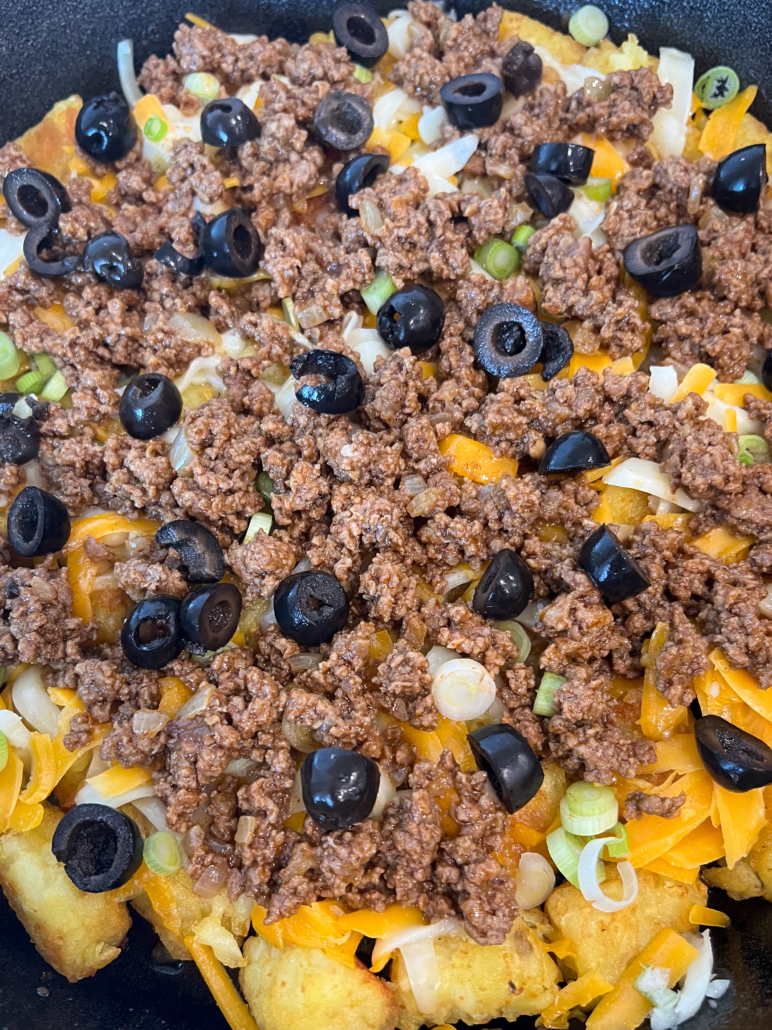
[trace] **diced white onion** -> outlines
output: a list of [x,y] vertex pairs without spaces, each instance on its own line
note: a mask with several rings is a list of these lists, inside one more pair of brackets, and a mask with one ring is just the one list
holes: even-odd
[[130,38],[119,42],[117,48],[117,63],[121,88],[130,108],[134,107],[143,96],[137,80],[134,64],[133,42]]
[[268,536],[273,524],[273,518],[270,512],[259,512],[251,516],[247,531],[241,544],[247,544],[261,531]]
[[580,238],[585,236],[590,238],[594,246],[601,246],[605,241],[605,235],[600,228],[605,218],[605,205],[590,199],[580,191],[576,191],[575,198],[568,211],[576,223],[576,227],[574,235]]
[[474,581],[476,574],[465,562],[448,570],[445,574],[445,586],[443,594],[446,595],[460,586]]
[[171,446],[168,454],[169,462],[179,476],[191,475],[190,468],[196,459],[197,453],[188,445],[184,427],[180,427]]
[[571,94],[582,88],[586,79],[590,77],[605,80],[605,75],[595,69],[576,64],[565,65],[560,62],[544,47],[536,45],[534,50],[542,60],[543,64],[557,72],[561,79],[566,85],[568,94]]
[[441,714],[452,721],[463,722],[480,717],[491,705],[496,696],[496,686],[492,677],[482,664],[468,658],[460,658],[443,664],[434,676],[432,686],[432,696],[436,707]]
[[358,329],[362,328],[363,322],[362,316],[357,311],[348,311],[343,319],[341,326],[341,335],[344,341],[348,342],[348,337],[350,333]]
[[682,156],[685,144],[687,123],[691,109],[694,75],[694,60],[691,55],[673,48],[661,47],[657,76],[663,84],[670,83],[673,88],[673,100],[670,108],[660,108],[652,118],[653,130],[650,138],[657,148],[662,158]]
[[388,132],[396,117],[398,111],[404,102],[409,99],[406,92],[397,88],[382,95],[375,103],[372,110],[374,126]]
[[254,111],[259,95],[260,89],[262,82],[258,80],[248,85],[241,87],[237,92],[236,96],[247,106]]
[[377,821],[381,821],[386,807],[396,796],[396,788],[386,773],[380,768],[380,779],[378,793],[372,810],[369,817]]
[[42,489],[46,489],[50,485],[45,479],[39,459],[35,458],[24,464],[23,466],[26,476],[26,486],[36,486]]
[[229,329],[221,336],[223,349],[228,356],[235,359],[239,358],[243,353],[246,346],[246,342],[238,330],[234,329]]
[[716,979],[710,983],[706,991],[706,997],[713,999],[720,999],[726,992],[731,984],[730,979]]
[[136,799],[134,803],[136,807],[154,827],[157,831],[170,832],[166,818],[166,807],[159,797],[145,797]]
[[555,885],[555,875],[551,865],[543,856],[535,852],[527,852],[521,855],[515,878],[515,899],[519,909],[527,910],[538,907],[549,897]]
[[285,420],[285,422],[289,422],[291,413],[296,397],[295,392],[296,380],[290,376],[283,385],[274,391],[274,404]]
[[19,262],[23,256],[23,249],[26,232],[19,235],[13,235],[4,229],[0,229],[0,279],[5,278],[15,267]]
[[373,950],[372,958],[374,963],[387,954],[423,939],[430,939],[441,936],[463,935],[463,929],[458,919],[451,917],[441,921],[427,925],[408,927],[389,936],[377,940]]
[[674,1005],[654,1009],[649,1013],[651,1030],[672,1030],[695,1015],[701,1007],[710,986],[713,964],[713,954],[709,930],[705,930],[702,934],[686,934],[686,938],[698,951],[697,957],[689,967]]
[[[766,597],[760,602],[757,607],[760,614],[767,618],[772,619],[772,582],[767,587]],[[2,716],[3,712],[0,712],[0,716]]]
[[328,320],[328,315],[322,307],[315,303],[311,303],[305,309],[295,311],[302,330],[312,328]]
[[226,879],[227,875],[224,869],[219,866],[211,865],[206,868],[194,884],[193,889],[194,893],[205,900],[209,900],[215,897],[219,892]]
[[196,692],[177,712],[176,719],[187,718],[191,718],[203,712],[208,706],[215,688],[210,686]]
[[601,852],[607,843],[613,843],[615,838],[609,836],[590,840],[582,850],[578,865],[578,879],[579,887],[585,899],[593,904],[593,908],[601,912],[612,913],[625,908],[635,901],[638,895],[638,881],[636,871],[628,860],[616,864],[623,886],[623,898],[618,901],[610,898],[603,891],[598,881],[598,863]]
[[603,476],[603,482],[610,485],[641,491],[674,503],[680,507],[693,512],[699,511],[702,505],[700,501],[690,497],[683,488],[673,491],[668,478],[660,469],[656,462],[635,457],[626,459]]
[[132,717],[132,729],[135,734],[139,735],[156,736],[166,725],[169,721],[169,716],[163,712],[157,711],[137,711]]
[[358,211],[364,233],[375,234],[384,226],[384,220],[377,205],[372,201],[368,199],[363,199],[360,203]]
[[433,108],[424,105],[423,114],[418,123],[418,132],[421,140],[425,145],[430,145],[440,139],[443,131],[443,127],[447,121],[447,116],[444,109],[441,105]]
[[750,419],[747,410],[736,405],[730,405],[716,397],[710,389],[702,396],[708,405],[706,415],[718,424],[722,429],[726,429],[726,416],[729,411],[733,411],[736,417],[737,433],[743,435],[749,434],[762,435],[765,427],[762,421]]
[[408,53],[411,44],[410,35],[410,30],[413,20],[408,12],[395,19],[387,29],[389,44],[388,51],[390,55],[398,59],[402,58]]
[[52,739],[57,735],[59,710],[50,698],[45,688],[42,666],[32,665],[18,676],[12,687],[12,699],[14,707],[26,722],[39,732],[48,734]]
[[678,378],[676,369],[672,366],[668,365],[653,365],[650,369],[649,392],[666,402],[670,402],[678,387]]
[[202,316],[192,312],[177,312],[170,317],[169,324],[183,339],[189,342],[206,342],[219,349],[222,344],[222,336],[213,324],[207,319]]
[[249,33],[242,34],[232,33],[229,35],[240,46],[246,45],[255,41],[258,37],[257,35]]
[[134,803],[139,799],[153,797],[154,793],[152,784],[145,784],[106,799],[90,783],[85,783],[76,794],[74,799],[76,805],[87,804],[100,804],[116,809],[128,803]]
[[356,352],[367,374],[374,374],[376,360],[380,357],[385,360],[391,352],[376,329],[372,328],[360,328],[350,331],[346,339],[347,345]]
[[446,193],[458,192],[458,187],[452,183],[447,179],[431,174],[424,174],[429,187],[428,196],[433,197]]
[[538,600],[540,601],[530,602],[522,612],[514,619],[528,629],[533,629],[540,620],[540,614],[542,610],[549,606],[550,602],[546,600]]
[[8,743],[17,748],[28,748],[30,741],[30,732],[23,723],[21,716],[13,712],[6,710],[0,710],[0,731],[4,734],[7,739]]
[[426,656],[428,664],[428,670],[430,675],[434,676],[441,666],[449,662],[460,658],[458,652],[440,645],[434,645],[429,651]]
[[434,176],[445,179],[461,170],[477,150],[478,142],[478,137],[470,133],[450,142],[443,147],[416,160],[413,166],[426,176]]
[[289,801],[289,814],[293,815],[306,810],[302,795],[302,789],[300,775],[300,768],[298,768],[294,778]]
[[250,770],[254,767],[255,763],[250,759],[246,757],[234,759],[225,767],[224,774],[236,777],[243,777],[247,775]]

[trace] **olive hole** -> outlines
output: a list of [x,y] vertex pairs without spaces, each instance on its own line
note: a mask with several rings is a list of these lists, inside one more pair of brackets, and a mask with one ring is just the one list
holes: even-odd
[[79,827],[71,836],[67,864],[77,869],[83,876],[98,876],[108,872],[114,864],[117,851],[117,842],[112,828],[100,823],[86,823]]
[[23,184],[18,191],[18,201],[25,211],[31,216],[37,218],[41,218],[47,214],[49,206],[43,194],[35,187],[29,184]]
[[207,620],[211,629],[215,631],[226,628],[230,623],[233,612],[231,604],[226,601],[220,601],[211,608],[207,616]]
[[337,130],[345,134],[355,135],[361,130],[361,119],[358,110],[352,105],[348,103],[342,103],[337,108],[336,114]]
[[151,396],[158,391],[161,385],[157,377],[151,374],[145,376],[137,379],[134,383],[132,388],[141,398],[145,399]]
[[375,166],[362,177],[362,188],[371,188],[378,177],[381,171],[380,167]]
[[135,632],[135,641],[138,646],[148,646],[160,640],[166,640],[169,636],[169,628],[163,620],[155,619],[147,619],[140,623]]
[[246,259],[252,254],[252,236],[244,225],[237,225],[233,232],[233,245],[236,252],[239,256]]
[[456,89],[456,94],[466,97],[472,98],[480,96],[485,93],[486,89],[485,84],[480,82],[474,82],[472,83],[465,84]]
[[25,504],[24,506],[17,509],[15,525],[16,532],[25,543],[30,543],[35,539],[38,528],[38,512],[36,506]]
[[347,20],[346,27],[348,32],[354,40],[366,46],[371,46],[375,41],[375,34],[373,28],[365,18],[359,15],[353,15]]
[[526,337],[522,327],[518,322],[507,321],[499,324],[494,333],[494,345],[501,353],[510,356],[516,355],[522,351],[526,345]]
[[671,234],[660,239],[651,241],[643,247],[642,252],[643,260],[648,267],[659,266],[664,262],[668,260],[679,250],[681,245],[678,234]]

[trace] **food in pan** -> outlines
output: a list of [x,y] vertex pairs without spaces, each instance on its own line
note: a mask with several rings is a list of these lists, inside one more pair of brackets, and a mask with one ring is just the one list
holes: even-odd
[[61,101],[40,125],[0,150],[0,488],[2,507],[0,753],[0,884],[37,947],[54,968],[75,982],[119,956],[133,911],[151,922],[173,960],[194,960],[233,1030],[406,1030],[529,1015],[559,1030],[577,1013],[592,1030],[675,1027],[728,990],[713,972],[711,933],[726,932],[726,916],[707,906],[707,883],[738,897],[771,897],[772,683],[772,299],[769,289],[772,232],[766,128],[748,112],[757,90],[726,67],[696,75],[691,56],[664,44],[655,58],[632,37],[612,44],[605,14],[591,5],[573,12],[567,34],[495,5],[461,19],[423,0],[382,18],[362,4],[338,4],[331,29],[302,44],[226,33],[189,14],[168,57],[151,57],[136,77],[130,42],[118,45],[121,92]]

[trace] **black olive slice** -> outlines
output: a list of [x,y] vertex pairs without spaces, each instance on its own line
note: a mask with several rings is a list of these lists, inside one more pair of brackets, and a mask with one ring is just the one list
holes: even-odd
[[98,893],[113,890],[127,883],[141,865],[143,853],[142,838],[136,823],[125,814],[106,805],[94,804],[83,804],[72,807],[58,823],[53,835],[51,849],[56,859],[64,864],[65,873],[79,890],[89,893]]
[[719,206],[726,210],[739,213],[749,213],[758,209],[761,198],[767,185],[766,146],[762,143],[745,147],[730,154],[719,163],[716,169],[711,189],[711,195]]
[[568,185],[580,185],[585,183],[589,177],[594,157],[594,149],[573,143],[554,142],[539,145],[534,150],[529,163],[529,170],[535,174],[546,174],[556,177]]
[[236,96],[213,100],[206,105],[201,114],[200,119],[201,136],[204,143],[214,147],[239,146],[260,136],[260,125],[253,111]]
[[772,749],[760,739],[715,715],[706,715],[695,722],[695,735],[699,756],[707,772],[720,786],[729,791],[741,793],[772,784]]
[[450,122],[454,127],[462,131],[493,125],[500,117],[503,105],[502,80],[491,73],[473,73],[458,77],[444,84],[440,90],[440,97]]
[[135,377],[125,387],[119,403],[119,418],[127,433],[135,439],[147,440],[157,437],[173,426],[180,418],[183,406],[182,397],[175,383],[167,377],[159,373],[146,373]]
[[58,227],[52,223],[39,222],[33,225],[26,234],[23,245],[23,254],[29,268],[33,273],[41,277],[51,277],[64,276],[77,269],[81,263],[81,256],[74,254],[65,254],[60,257],[47,259],[41,256],[42,251],[49,250],[57,244],[59,236]]
[[543,345],[539,360],[543,366],[541,374],[543,380],[548,381],[569,364],[574,352],[573,343],[569,334],[563,326],[553,323],[542,321]]
[[281,581],[274,594],[274,612],[279,627],[284,635],[305,646],[314,647],[330,641],[335,634],[345,626],[349,612],[349,602],[338,580],[328,573],[319,571],[305,571],[290,575]]
[[65,188],[54,176],[34,168],[27,167],[12,170],[6,175],[3,185],[3,195],[13,216],[27,228],[41,223],[57,224],[61,213],[70,211],[71,207],[69,197]]
[[541,82],[543,67],[543,62],[532,45],[524,41],[520,40],[510,49],[504,58],[502,66],[502,79],[507,90],[515,97],[523,96],[532,91]]
[[317,137],[323,144],[343,152],[351,151],[363,147],[372,133],[374,124],[371,108],[366,99],[356,94],[338,90],[332,90],[325,95],[317,107],[314,117],[314,130]]
[[121,645],[125,655],[132,664],[144,669],[159,670],[178,656],[183,649],[184,643],[180,622],[180,601],[170,596],[157,595],[140,602],[124,622],[121,634]]
[[180,625],[186,639],[206,650],[215,651],[225,646],[230,640],[238,628],[242,605],[242,595],[233,583],[218,583],[201,586],[189,592],[183,599],[180,606]]
[[21,466],[38,456],[40,444],[40,430],[34,418],[30,417],[22,419],[12,414],[0,414],[0,463]]
[[292,376],[297,380],[307,376],[322,377],[323,381],[315,384],[304,383],[296,392],[297,399],[306,406],[318,412],[328,414],[342,414],[350,412],[360,406],[364,398],[364,383],[355,363],[348,357],[333,351],[315,349],[296,355],[289,366]]
[[527,374],[538,361],[543,347],[543,331],[540,322],[527,308],[511,303],[495,304],[486,309],[476,323],[474,333],[474,350],[477,363],[490,375],[500,378],[511,378]]
[[514,619],[523,611],[534,595],[534,582],[532,573],[528,566],[516,552],[508,548],[504,548],[496,553],[483,574],[474,592],[472,606],[477,613],[487,618],[498,620]]
[[428,349],[438,342],[441,336],[445,319],[445,306],[441,297],[433,289],[421,285],[409,284],[396,291],[379,309],[377,317],[377,328],[387,345],[394,350],[407,346],[415,354]]
[[76,140],[81,149],[91,157],[101,162],[115,162],[126,156],[135,144],[137,137],[137,131],[128,103],[122,95],[116,92],[112,92],[94,97],[84,103],[79,112],[76,120],[75,133]]
[[184,520],[173,520],[160,528],[156,534],[156,540],[160,545],[174,548],[179,554],[185,577],[189,582],[200,583],[218,583],[224,574],[224,556],[218,540],[212,532],[200,523]]
[[493,724],[481,728],[468,735],[467,739],[479,768],[486,773],[495,792],[508,812],[512,814],[521,808],[533,798],[543,784],[544,776],[541,764],[525,738],[514,728],[506,724]]
[[763,384],[768,390],[772,391],[772,351],[767,353],[761,371],[761,376]]
[[587,538],[579,552],[578,561],[598,590],[606,597],[610,604],[615,604],[641,593],[651,585],[647,573],[632,555],[625,549],[616,536],[607,526],[602,525]]
[[661,229],[651,235],[634,240],[624,249],[623,258],[624,270],[650,293],[658,297],[670,297],[678,295],[696,286],[701,276],[702,264],[700,245],[696,226],[684,224]]
[[333,32],[338,45],[346,48],[353,61],[364,67],[370,68],[387,52],[389,44],[387,31],[381,20],[375,12],[360,4],[352,3],[344,3],[335,7],[332,17]]
[[84,268],[117,289],[138,289],[142,284],[144,272],[141,262],[133,255],[128,242],[122,234],[114,231],[108,231],[90,240],[85,246],[82,257]]
[[218,216],[206,224],[202,232],[201,249],[206,265],[219,275],[232,278],[243,278],[251,276],[257,271],[262,253],[259,236],[246,209],[233,208]]
[[0,394],[0,416],[6,417],[11,415],[15,406],[22,396],[19,392],[8,391]]
[[380,770],[373,760],[357,752],[340,748],[322,748],[307,755],[301,764],[300,776],[303,801],[306,811],[324,831],[333,831],[350,827],[368,818],[374,806],[380,783]]
[[21,490],[12,503],[8,513],[7,532],[9,544],[16,553],[23,557],[35,557],[55,553],[61,549],[69,538],[71,527],[69,515],[66,506],[55,496],[35,486],[28,486]]
[[577,430],[563,434],[548,446],[541,460],[538,471],[542,475],[574,473],[591,469],[600,468],[610,465],[611,460],[603,443],[590,432]]
[[349,198],[356,193],[373,185],[377,177],[388,170],[390,159],[388,155],[378,154],[363,154],[350,160],[341,170],[336,179],[335,188],[336,199],[339,209],[350,217],[357,217],[359,212],[351,207],[349,203]]
[[536,174],[529,172],[524,176],[524,184],[528,197],[529,203],[547,219],[551,220],[569,209],[574,199],[574,195],[571,189],[557,177],[546,174]]
[[155,251],[154,258],[180,275],[194,277],[199,275],[204,267],[204,260],[203,255],[199,253],[194,258],[189,258],[179,252],[170,242],[166,241]]

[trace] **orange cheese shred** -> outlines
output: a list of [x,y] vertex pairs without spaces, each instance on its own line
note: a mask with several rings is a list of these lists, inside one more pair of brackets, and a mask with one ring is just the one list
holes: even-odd
[[576,1008],[584,1008],[597,998],[607,994],[613,990],[613,986],[597,973],[591,972],[583,975],[577,979],[568,983],[561,989],[552,1005],[545,1009],[537,1023],[551,1030],[567,1030],[569,1013]]
[[215,956],[210,946],[197,943],[192,935],[184,938],[184,944],[188,949],[223,1015],[232,1030],[257,1030],[256,1024],[249,1011],[248,1007],[239,994],[224,967]]
[[732,869],[740,859],[747,855],[767,820],[762,787],[742,793],[727,792],[715,782],[714,789],[726,854],[727,868]]
[[729,916],[722,912],[705,906],[695,904],[691,906],[689,913],[689,922],[694,925],[698,925],[722,928],[727,928],[732,924]]
[[9,749],[7,762],[4,769],[0,773],[0,835],[8,830],[13,812],[20,794],[23,770],[23,765],[13,749]]
[[672,784],[665,796],[674,797],[685,791],[686,801],[674,818],[666,819],[660,816],[646,815],[640,819],[626,823],[630,848],[630,860],[635,868],[639,868],[663,856],[708,817],[713,795],[713,782],[705,772],[693,772],[685,775]]
[[48,797],[56,783],[56,771],[57,767],[54,749],[49,734],[31,733],[29,748],[32,758],[32,766],[29,781],[25,789],[20,795],[19,800],[27,805],[33,805]]

